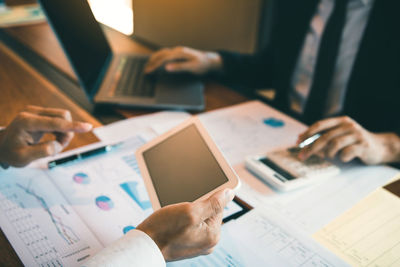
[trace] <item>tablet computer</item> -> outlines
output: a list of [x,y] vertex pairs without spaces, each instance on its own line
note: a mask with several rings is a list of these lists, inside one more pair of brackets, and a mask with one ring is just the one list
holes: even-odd
[[137,161],[143,178],[154,210],[172,204],[184,202],[191,202],[205,199],[217,191],[226,188],[235,189],[239,187],[240,182],[235,172],[231,167],[201,124],[197,118],[193,117],[170,131],[154,139],[136,151],[136,155]]

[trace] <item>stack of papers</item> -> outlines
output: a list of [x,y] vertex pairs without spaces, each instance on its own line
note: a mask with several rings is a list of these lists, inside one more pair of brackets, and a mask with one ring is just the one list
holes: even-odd
[[314,238],[324,246],[353,266],[396,266],[400,265],[400,175],[397,179],[385,187],[379,188],[342,215],[330,223],[314,235]]
[[[95,129],[95,133],[102,141],[102,145],[123,141],[123,145],[115,151],[81,161],[57,167],[49,171],[45,163],[56,158],[47,158],[36,162],[26,169],[11,169],[0,173],[0,225],[24,264],[29,266],[56,265],[78,266],[95,253],[134,228],[153,212],[134,155],[136,149],[148,141],[188,119],[191,115],[184,112],[160,112],[153,114],[126,120]],[[387,183],[399,171],[386,166],[363,166],[356,164],[341,165],[341,174],[313,186],[286,193],[277,192],[247,171],[243,163],[245,156],[265,153],[272,150],[293,145],[298,135],[306,129],[304,125],[258,101],[252,101],[243,104],[199,115],[200,119],[226,158],[233,166],[242,181],[242,186],[237,193],[239,197],[254,207],[253,211],[223,225],[221,239],[213,254],[168,264],[175,266],[347,266],[339,252],[330,252],[312,238],[313,234],[329,223],[377,188]],[[96,144],[62,154],[57,158],[89,149],[100,144]],[[236,206],[229,205],[226,215],[235,212]],[[324,247],[333,237],[324,235]]]
[[300,231],[296,229],[285,220],[282,220],[279,215],[268,209],[255,209],[238,219],[223,226],[221,240],[212,254],[191,259],[167,264],[172,267],[176,266],[193,267],[197,266],[201,267],[208,266],[231,266],[235,267],[254,266],[299,266],[320,267],[349,266],[327,250],[320,246],[313,240]]

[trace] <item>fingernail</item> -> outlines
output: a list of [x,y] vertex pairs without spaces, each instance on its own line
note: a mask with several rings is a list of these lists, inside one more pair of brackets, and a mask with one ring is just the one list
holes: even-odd
[[82,128],[83,129],[86,131],[90,131],[93,127],[93,125],[89,123],[84,122],[80,122],[80,125]]
[[228,188],[225,192],[225,198],[229,201],[231,201],[234,197],[235,194],[233,190],[229,189]]
[[165,67],[166,70],[169,71],[173,71],[174,70],[174,66],[171,64],[167,64]]
[[64,148],[59,142],[55,141],[53,143],[54,150],[54,154],[57,154],[61,152]]

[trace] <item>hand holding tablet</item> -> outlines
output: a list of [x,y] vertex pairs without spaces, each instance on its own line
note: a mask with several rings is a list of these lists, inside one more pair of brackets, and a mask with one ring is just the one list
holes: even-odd
[[239,187],[240,181],[236,174],[210,137],[197,118],[193,117],[172,130],[154,139],[139,149],[136,153],[136,157],[154,210],[172,204],[184,202],[191,202],[206,199],[215,192],[225,188],[235,189]]

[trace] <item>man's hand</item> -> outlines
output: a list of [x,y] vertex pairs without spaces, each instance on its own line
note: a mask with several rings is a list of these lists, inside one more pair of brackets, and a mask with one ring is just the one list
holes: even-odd
[[300,160],[305,160],[314,154],[331,158],[334,158],[337,154],[343,162],[348,162],[356,158],[360,159],[367,164],[377,164],[398,161],[400,152],[400,137],[393,133],[385,133],[377,134],[369,132],[349,117],[339,117],[322,120],[310,126],[308,130],[299,136],[298,144],[317,133],[323,133],[321,137],[317,139],[314,143],[304,148],[299,154]]
[[169,48],[160,50],[152,55],[144,71],[149,74],[155,71],[160,68],[164,67],[167,72],[189,72],[198,75],[202,75],[207,73],[207,72],[220,70],[222,67],[222,60],[218,53],[212,52],[207,52],[196,50],[190,48],[184,47],[178,47],[170,49]]
[[138,226],[137,229],[143,231],[153,239],[160,249],[166,261],[172,261],[211,253],[214,246],[218,243],[219,239],[224,207],[233,199],[234,195],[233,191],[227,189],[216,193],[209,198],[203,201],[192,203],[184,203],[167,206],[157,211]]
[[[45,108],[34,106],[28,106],[26,110],[18,114],[6,129],[0,132],[0,163],[17,167],[22,167],[28,164],[33,160],[52,155],[61,152],[69,143],[73,137],[75,132],[86,132],[92,130],[92,125],[87,123],[79,122],[73,122],[69,111],[61,109]],[[55,136],[55,140],[43,142],[39,142],[45,133],[50,133]]]

